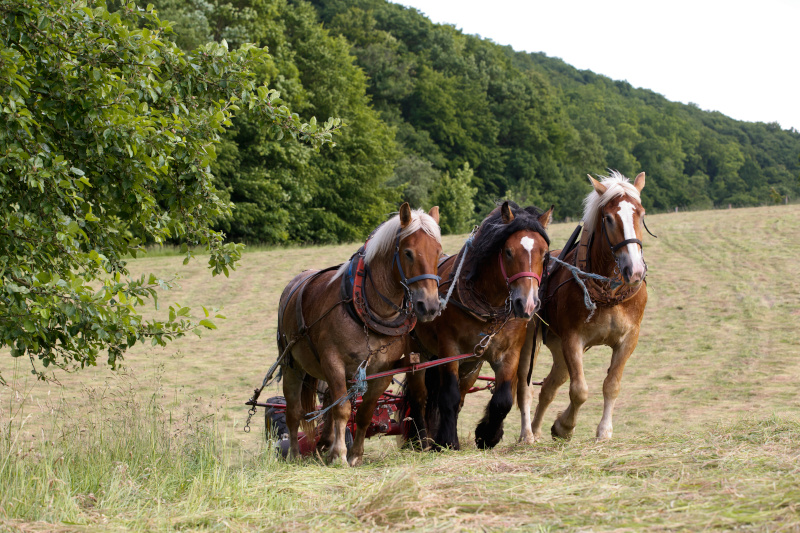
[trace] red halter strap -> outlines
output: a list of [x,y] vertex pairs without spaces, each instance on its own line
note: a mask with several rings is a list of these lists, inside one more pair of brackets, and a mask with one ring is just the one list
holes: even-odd
[[536,279],[539,284],[541,284],[541,276],[533,272],[520,272],[510,277],[507,276],[505,269],[501,251],[498,256],[501,272],[507,283],[509,285],[516,280],[523,277],[531,277]]

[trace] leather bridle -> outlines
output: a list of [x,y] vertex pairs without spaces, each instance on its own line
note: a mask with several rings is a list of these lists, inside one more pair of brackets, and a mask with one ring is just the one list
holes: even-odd
[[510,284],[518,279],[525,277],[531,277],[536,279],[539,284],[541,284],[541,275],[537,274],[533,272],[519,272],[509,277],[505,271],[503,259],[501,250],[498,256],[501,272],[508,286],[510,286]]

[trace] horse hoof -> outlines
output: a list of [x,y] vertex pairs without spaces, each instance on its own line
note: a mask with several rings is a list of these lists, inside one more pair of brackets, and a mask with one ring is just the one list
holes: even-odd
[[597,433],[596,440],[599,441],[604,441],[611,440],[612,438],[612,431],[598,431]]
[[363,456],[355,456],[348,459],[348,463],[350,467],[357,467],[362,465],[363,463]]
[[570,440],[572,436],[572,432],[571,431],[564,434],[560,434],[557,429],[556,422],[551,427],[551,435],[554,440]]
[[503,430],[501,427],[495,434],[490,437],[486,437],[477,433],[475,439],[476,446],[480,449],[490,449],[495,447],[499,443],[502,438],[503,434]]

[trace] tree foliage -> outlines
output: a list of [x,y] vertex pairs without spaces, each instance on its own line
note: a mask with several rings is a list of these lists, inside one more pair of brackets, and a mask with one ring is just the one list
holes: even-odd
[[397,190],[385,186],[398,158],[393,131],[370,106],[365,75],[354,63],[349,44],[344,38],[331,36],[320,24],[315,10],[307,3],[290,3],[285,0],[240,0],[236,2],[155,0],[155,4],[163,18],[181,21],[176,27],[176,42],[187,50],[207,41],[226,39],[232,48],[249,41],[270,48],[272,64],[258,72],[261,80],[287,94],[292,109],[302,114],[342,117],[349,125],[342,133],[336,149],[316,151],[300,144],[285,145],[261,130],[259,120],[245,113],[234,120],[234,127],[225,137],[223,152],[212,168],[220,190],[236,207],[230,217],[218,219],[217,226],[232,238],[253,242],[324,242],[361,239],[394,208],[399,198]]
[[[650,210],[757,204],[800,193],[800,134],[768,125],[744,123],[667,100],[655,93],[576,69],[545,55],[520,53],[445,25],[435,25],[415,10],[382,0],[177,0],[155,0],[165,18],[178,20],[176,41],[188,50],[206,41],[227,39],[233,46],[250,41],[270,48],[274,62],[259,73],[270,85],[291,95],[290,106],[301,113],[340,116],[353,126],[343,133],[337,150],[315,152],[301,145],[281,146],[244,116],[237,118],[213,169],[220,189],[235,205],[232,217],[218,220],[218,228],[238,239],[263,242],[323,242],[361,239],[401,198],[428,208],[446,172],[453,178],[466,162],[475,174],[469,186],[477,188],[473,203],[478,218],[503,198],[557,205],[559,216],[580,216],[582,198],[589,190],[584,175],[616,168],[632,176],[644,169],[653,179],[645,203]],[[450,205],[440,205],[444,218]]]
[[152,11],[129,4],[112,13],[101,2],[42,0],[0,0],[0,111],[0,197],[0,346],[9,346],[15,357],[26,355],[45,366],[93,366],[99,353],[105,349],[111,366],[136,342],[148,340],[157,345],[199,328],[215,328],[208,309],[199,321],[190,319],[188,307],[170,306],[167,319],[144,320],[139,308],[172,283],[152,275],[130,280],[125,257],[138,255],[146,242],[181,242],[190,260],[189,246],[205,246],[213,275],[229,272],[240,258],[241,245],[224,242],[224,234],[212,228],[213,222],[230,214],[231,205],[219,196],[211,170],[223,132],[242,109],[264,135],[291,135],[318,147],[331,141],[340,121],[305,124],[280,101],[278,93],[256,82],[257,74],[273,64],[265,49],[246,44],[230,52],[225,42],[206,42],[188,54],[165,38],[172,28]]
[[[653,178],[643,199],[648,208],[739,206],[773,202],[775,197],[800,196],[800,133],[770,124],[741,122],[688,105],[671,102],[650,91],[575,68],[543,54],[521,53],[475,36],[465,35],[450,25],[435,25],[416,10],[382,0],[312,0],[328,30],[348,39],[357,62],[370,78],[369,94],[384,120],[397,128],[397,137],[405,159],[412,155],[430,163],[434,170],[454,172],[467,162],[475,170],[476,210],[485,212],[501,197],[529,198],[542,204],[555,203],[560,216],[580,216],[582,197],[590,190],[584,175],[616,168],[630,176],[644,170]],[[415,190],[420,184],[410,180],[407,190]],[[411,180],[418,179],[414,173],[406,173]]]

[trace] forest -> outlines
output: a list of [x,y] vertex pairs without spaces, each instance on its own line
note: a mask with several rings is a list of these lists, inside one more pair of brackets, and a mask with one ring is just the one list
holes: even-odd
[[555,203],[557,219],[580,217],[581,200],[589,190],[586,173],[603,174],[610,167],[630,176],[644,170],[648,176],[648,193],[642,198],[649,212],[767,204],[795,200],[800,192],[800,133],[771,124],[743,122],[690,105],[671,102],[657,93],[571,66],[541,53],[524,53],[428,20],[419,11],[382,0],[155,0],[160,18],[173,22],[173,40],[186,51],[212,41],[225,42],[232,50],[245,43],[268,47],[272,62],[257,73],[298,115],[323,121],[338,116],[346,125],[335,144],[318,150],[298,143],[287,145],[247,114],[236,117],[212,167],[220,195],[234,204],[233,214],[215,222],[230,240],[262,243],[359,241],[404,199],[421,208],[440,204],[444,232],[464,232],[502,198],[543,206]]

